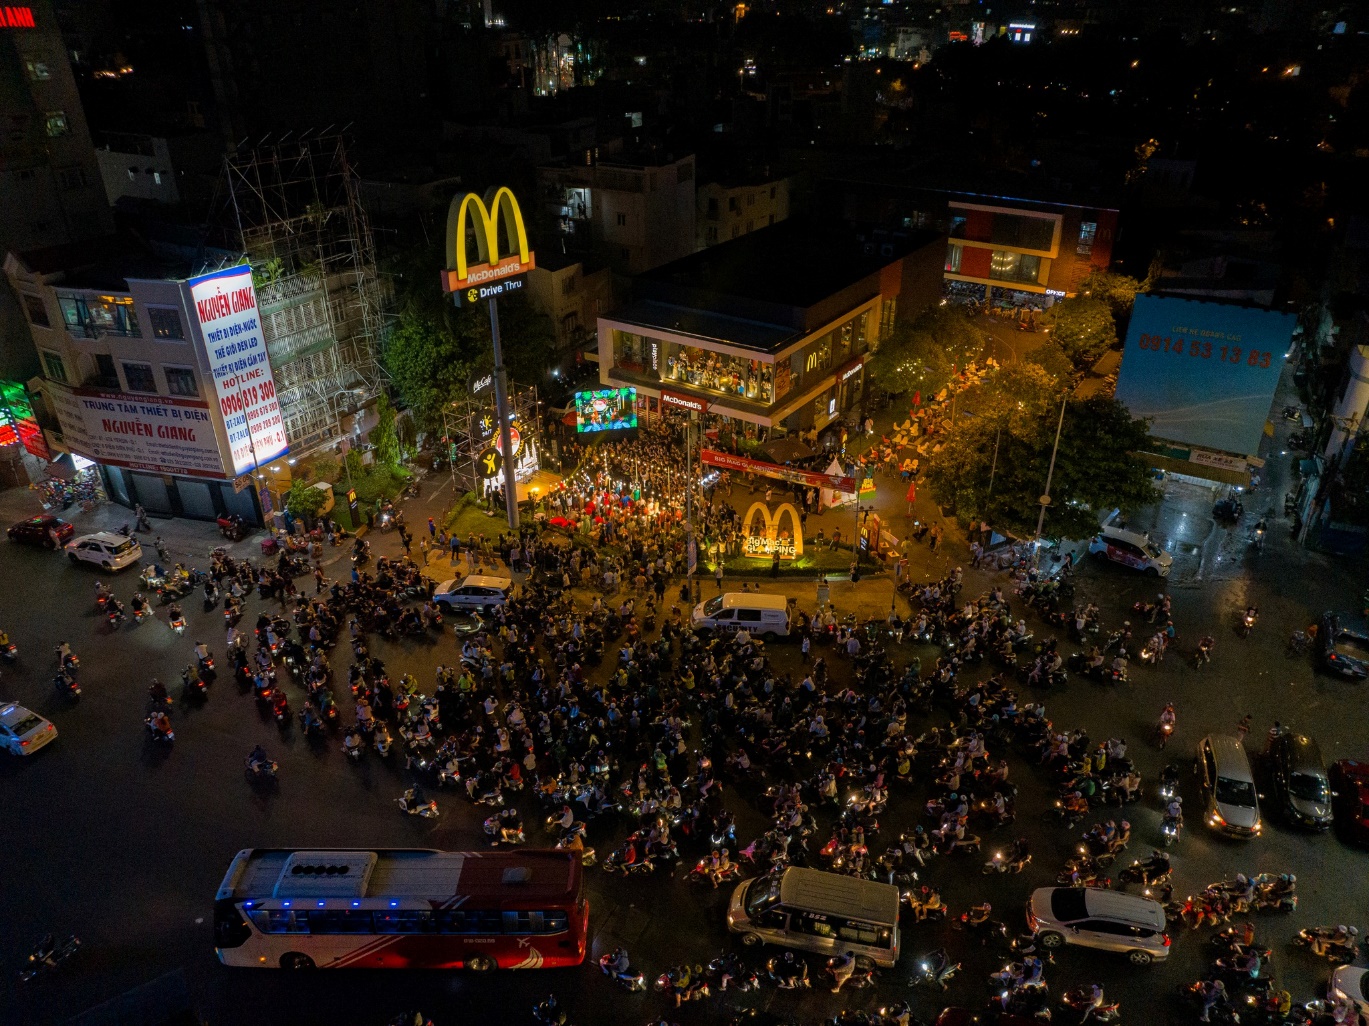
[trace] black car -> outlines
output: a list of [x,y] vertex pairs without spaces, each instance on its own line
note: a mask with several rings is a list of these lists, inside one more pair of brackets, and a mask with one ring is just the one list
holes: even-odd
[[53,549],[65,545],[74,535],[74,525],[50,515],[39,515],[15,524],[6,530],[8,537],[13,541]]
[[1332,824],[1332,793],[1329,779],[1317,743],[1311,737],[1290,732],[1276,737],[1270,746],[1269,759],[1270,776],[1280,813],[1288,824],[1318,831],[1328,829]]
[[1369,676],[1369,636],[1343,628],[1338,614],[1329,611],[1322,614],[1319,626],[1316,653],[1318,667],[1325,672],[1354,680],[1362,680]]

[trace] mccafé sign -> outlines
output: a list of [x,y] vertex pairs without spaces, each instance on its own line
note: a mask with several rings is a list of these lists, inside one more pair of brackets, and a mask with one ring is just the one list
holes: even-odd
[[[457,293],[503,283],[512,284],[509,280],[535,268],[535,257],[528,245],[526,230],[517,201],[507,186],[487,192],[485,200],[475,193],[452,199],[449,209],[447,232],[447,267],[442,274],[442,286],[445,293]],[[473,264],[468,262],[468,214],[472,222],[469,227],[474,236],[479,260]],[[500,256],[499,231],[501,220],[504,231],[507,255]],[[501,294],[504,290],[496,291],[486,288],[485,295]]]
[[708,407],[707,401],[689,396],[662,390],[660,400],[664,406],[671,406],[701,414],[707,411]]

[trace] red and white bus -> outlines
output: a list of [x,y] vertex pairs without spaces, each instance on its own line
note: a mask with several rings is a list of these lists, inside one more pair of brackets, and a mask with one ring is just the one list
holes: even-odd
[[225,965],[292,968],[463,968],[486,973],[497,968],[530,969],[578,965],[585,959],[589,907],[583,888],[583,869],[577,853],[551,850],[468,853],[429,849],[321,850],[245,849],[236,855],[216,895],[214,921],[216,953]]

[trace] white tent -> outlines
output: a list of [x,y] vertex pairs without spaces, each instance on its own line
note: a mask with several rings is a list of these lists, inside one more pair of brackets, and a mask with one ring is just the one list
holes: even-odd
[[[837,507],[855,503],[857,499],[857,494],[842,492],[832,488],[823,487],[820,491],[820,504],[823,509]],[[835,455],[825,473],[831,476],[846,476],[846,471],[841,465],[838,459]]]

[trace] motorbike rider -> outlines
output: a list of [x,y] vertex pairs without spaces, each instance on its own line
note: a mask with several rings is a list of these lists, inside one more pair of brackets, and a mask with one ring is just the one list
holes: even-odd
[[1210,662],[1212,651],[1215,645],[1215,639],[1210,635],[1205,635],[1199,642],[1197,652],[1197,663],[1200,665]]
[[803,984],[807,977],[807,964],[798,958],[792,950],[786,950],[780,957],[771,960],[769,967],[779,989],[795,989]]
[[604,973],[619,979],[626,979],[630,977],[630,962],[627,950],[621,946],[614,949],[601,965]]
[[247,760],[248,769],[254,774],[258,775],[270,768],[270,759],[262,745],[258,744],[250,753]]
[[155,704],[162,705],[170,705],[170,700],[169,695],[164,685],[157,678],[153,678],[148,690],[151,701]]
[[413,813],[429,803],[419,786],[415,785],[405,790],[401,798],[402,806],[405,812]]
[[831,989],[833,993],[838,993],[855,972],[856,964],[855,956],[853,951],[849,950],[842,955],[836,956],[828,966],[829,971],[833,979],[833,985]]
[[1014,872],[1020,872],[1030,859],[1030,846],[1027,838],[1023,837],[1014,841],[1007,854],[1006,861],[1009,868]]
[[1210,1022],[1210,1014],[1220,1005],[1229,1005],[1225,984],[1221,979],[1207,981],[1203,981],[1199,983],[1196,991],[1202,1001],[1202,1007],[1199,1022]]
[[149,724],[154,734],[158,736],[165,736],[169,734],[171,730],[171,724],[164,710],[158,709],[149,716]]
[[148,604],[146,599],[140,591],[133,594],[130,604],[133,612],[136,616],[141,617],[147,609]]
[[197,642],[194,648],[194,652],[201,667],[207,666],[210,657],[210,653],[206,644],[202,642]]
[[1161,734],[1173,731],[1176,723],[1176,715],[1173,703],[1167,703],[1162,710],[1158,723],[1159,730]]
[[1177,836],[1183,825],[1182,806],[1182,797],[1175,795],[1166,806],[1163,816],[1163,826],[1173,826]]
[[359,730],[354,729],[345,736],[343,743],[343,747],[345,754],[351,755],[354,753],[360,753],[363,748],[363,740]]
[[1318,928],[1311,931],[1311,951],[1321,957],[1326,957],[1334,953],[1350,953],[1355,947],[1355,939],[1358,933],[1357,927],[1337,925],[1333,931],[1326,928]]
[[730,861],[728,848],[723,848],[717,851],[717,859],[713,864],[709,875],[714,887],[716,888],[729,876],[734,864]]

